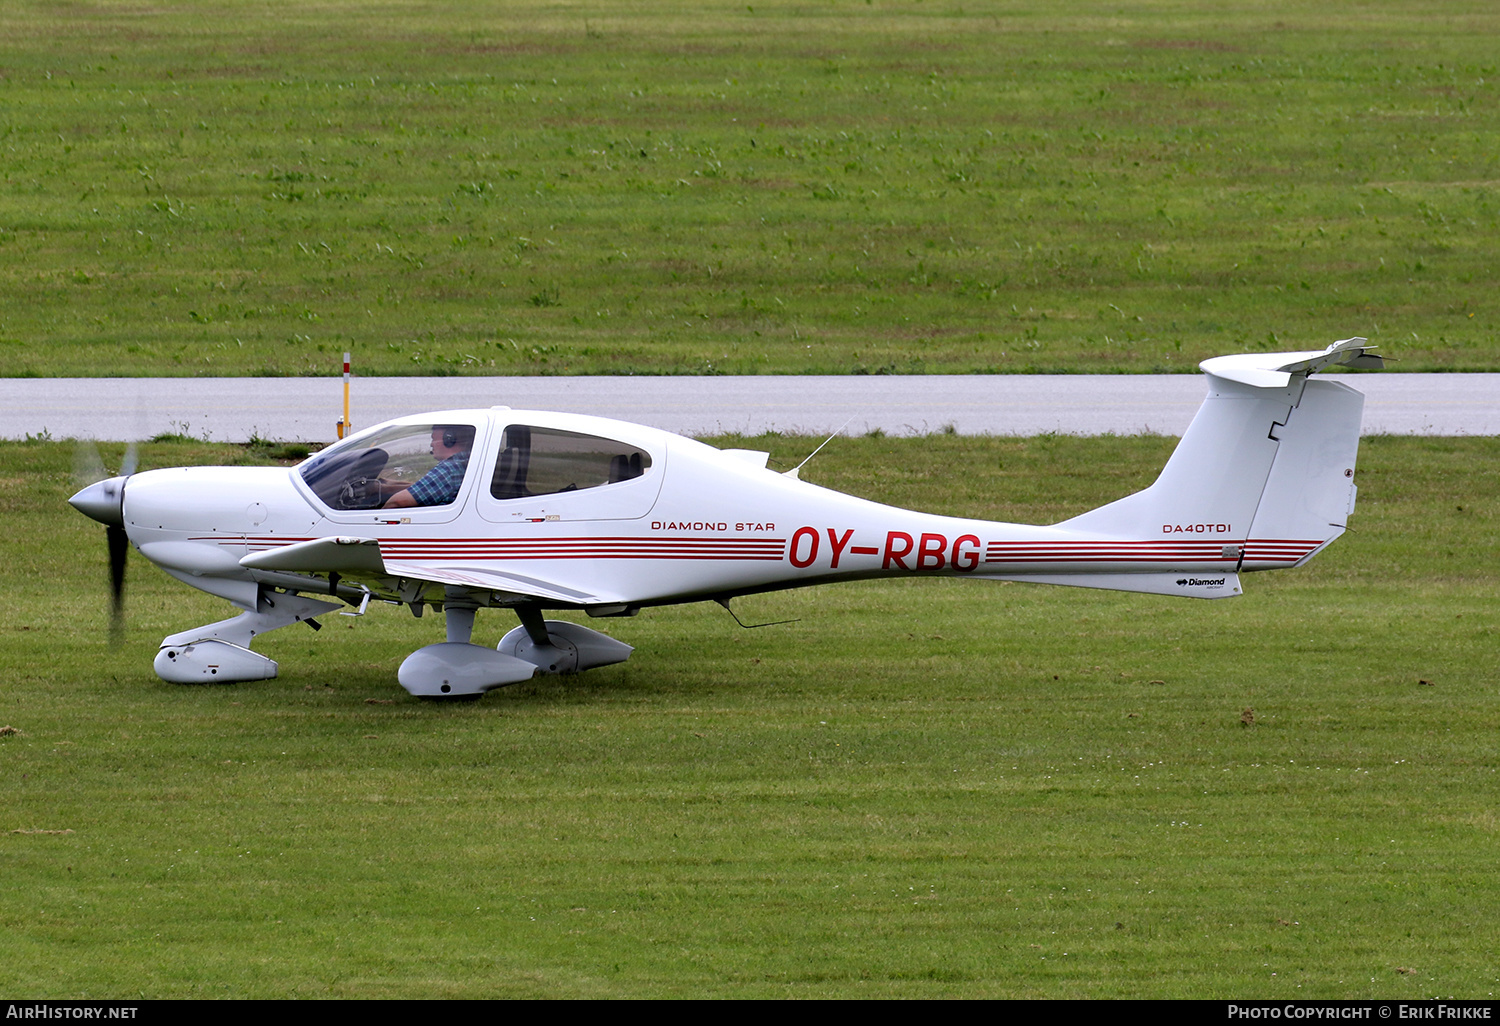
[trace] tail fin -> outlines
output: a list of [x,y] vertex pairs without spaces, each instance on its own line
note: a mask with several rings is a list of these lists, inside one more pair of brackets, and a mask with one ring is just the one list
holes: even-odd
[[1365,338],[1336,341],[1324,351],[1218,357],[1199,365],[1208,377],[1208,395],[1157,481],[1147,489],[1055,526],[1072,531],[1140,541],[1223,541],[1224,558],[1239,557],[1238,570],[1270,569],[1301,564],[1342,533],[1355,496],[1353,477],[1364,395],[1346,386],[1327,380],[1308,381],[1309,375],[1331,364],[1380,367],[1381,358],[1368,352]]

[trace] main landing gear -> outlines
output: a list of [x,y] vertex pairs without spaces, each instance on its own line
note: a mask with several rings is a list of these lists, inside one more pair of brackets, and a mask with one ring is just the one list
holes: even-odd
[[[604,634],[570,622],[543,619],[539,606],[528,605],[515,608],[523,624],[506,634],[494,650],[470,643],[478,604],[459,589],[452,589],[443,604],[448,640],[418,649],[405,659],[398,670],[398,680],[409,693],[425,699],[476,698],[490,690],[530,679],[536,674],[568,674],[625,661],[634,648]],[[250,648],[253,639],[268,631],[303,621],[320,628],[314,617],[340,608],[340,604],[260,587],[254,594],[233,597],[243,608],[253,601],[255,607],[229,619],[165,637],[153,665],[162,680],[179,684],[229,683],[276,678],[279,664]]]
[[515,608],[523,624],[506,634],[494,651],[470,643],[476,607],[457,596],[444,603],[448,641],[423,647],[406,658],[398,672],[398,680],[409,693],[424,699],[476,697],[490,690],[529,679],[537,673],[567,674],[625,661],[634,650],[631,646],[588,628],[567,621],[544,620],[537,606],[522,606]]

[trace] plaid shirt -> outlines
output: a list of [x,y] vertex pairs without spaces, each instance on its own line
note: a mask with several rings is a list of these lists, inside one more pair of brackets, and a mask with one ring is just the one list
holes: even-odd
[[465,474],[470,453],[466,451],[456,454],[435,467],[411,486],[409,491],[418,506],[444,505],[454,502]]

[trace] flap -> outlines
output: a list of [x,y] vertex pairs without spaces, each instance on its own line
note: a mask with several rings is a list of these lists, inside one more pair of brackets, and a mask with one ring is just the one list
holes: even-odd
[[446,565],[440,568],[424,562],[391,560],[384,563],[386,575],[407,578],[460,587],[482,589],[573,605],[615,604],[622,601],[619,597],[581,591],[529,576],[505,572],[483,567]]

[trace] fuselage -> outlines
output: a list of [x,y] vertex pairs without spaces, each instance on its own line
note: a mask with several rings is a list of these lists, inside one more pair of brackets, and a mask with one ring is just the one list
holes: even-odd
[[[123,516],[130,541],[147,557],[189,583],[219,594],[232,580],[318,590],[323,574],[247,569],[244,557],[328,537],[373,539],[388,572],[373,588],[378,597],[398,598],[403,579],[463,580],[467,572],[481,588],[491,572],[544,585],[549,607],[643,606],[880,576],[931,575],[1014,578],[1192,572],[1210,580],[1234,573],[1244,554],[1244,526],[1232,524],[1163,524],[1161,537],[1111,538],[1058,528],[928,515],[849,496],[765,468],[765,453],[719,449],[659,430],[594,417],[497,409],[452,411],[394,422],[346,440],[298,468],[182,468],[134,474],[124,491]],[[350,499],[402,458],[367,439],[421,438],[436,425],[471,425],[475,436],[465,478],[451,503],[410,509],[385,509],[374,494]],[[639,469],[616,480],[586,478],[589,459],[621,461],[615,450],[636,455]],[[505,463],[519,436],[528,440],[529,476],[519,487]],[[371,450],[385,461],[380,470],[345,471]],[[1307,552],[1281,554],[1276,565],[1289,565]],[[541,446],[547,438],[562,439],[550,458]]]

